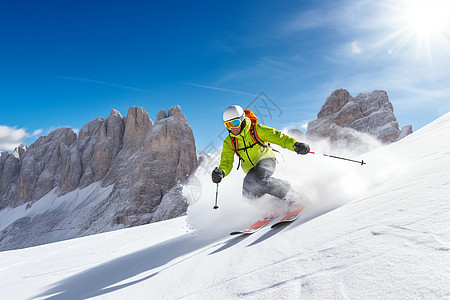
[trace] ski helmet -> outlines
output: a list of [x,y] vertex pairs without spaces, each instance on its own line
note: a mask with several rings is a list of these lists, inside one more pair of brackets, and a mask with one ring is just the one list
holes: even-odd
[[239,127],[244,119],[245,119],[245,113],[241,106],[235,105],[229,107],[224,111],[223,115],[223,119],[225,126],[229,129]]

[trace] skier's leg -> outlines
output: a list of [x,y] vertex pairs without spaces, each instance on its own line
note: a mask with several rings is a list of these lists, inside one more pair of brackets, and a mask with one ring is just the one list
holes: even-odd
[[251,199],[260,197],[265,194],[267,189],[262,185],[262,181],[266,178],[270,177],[273,173],[275,168],[275,164],[272,164],[272,159],[264,159],[258,162],[255,167],[249,170],[247,174],[244,179],[243,186],[243,195],[246,197]]
[[276,158],[268,158],[262,160],[258,162],[256,166],[249,171],[244,179],[243,190],[243,195],[248,198],[257,198],[262,196],[265,194],[269,194],[274,196],[280,199],[284,199],[287,195],[291,189],[290,184],[286,181],[279,179],[271,177],[275,171],[276,165]]
[[244,196],[250,199],[257,198],[258,198],[265,194],[265,188],[261,186],[261,182],[264,178],[260,175],[262,174],[261,166],[258,162],[258,164],[250,170],[249,171],[245,177],[243,183],[243,188],[242,192]]
[[291,189],[292,189],[290,185],[287,181],[276,178],[271,177],[267,179],[267,184],[270,188],[268,192],[270,194],[280,199],[284,200],[288,194]]

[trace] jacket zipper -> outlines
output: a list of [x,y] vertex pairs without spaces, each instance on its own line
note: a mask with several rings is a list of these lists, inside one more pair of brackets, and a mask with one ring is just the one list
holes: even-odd
[[247,148],[244,136],[241,134],[240,136],[242,137],[244,145],[245,152],[249,160],[253,167],[254,166],[255,166],[250,158],[247,150],[249,148]]

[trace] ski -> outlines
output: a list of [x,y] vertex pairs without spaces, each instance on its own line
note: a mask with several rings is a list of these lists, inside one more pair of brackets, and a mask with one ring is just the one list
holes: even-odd
[[295,221],[296,220],[303,209],[303,206],[302,208],[296,209],[290,211],[279,221],[271,226],[271,228],[277,227],[277,226]]
[[255,233],[255,232],[259,230],[265,226],[277,217],[278,216],[272,216],[274,217],[265,218],[258,221],[249,227],[243,230],[239,231],[231,232],[230,235],[249,234]]

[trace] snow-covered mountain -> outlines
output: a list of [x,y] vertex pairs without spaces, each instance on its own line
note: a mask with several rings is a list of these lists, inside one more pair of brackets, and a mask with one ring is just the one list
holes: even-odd
[[[246,203],[240,196],[242,173],[234,170],[219,186],[219,210],[212,210],[216,186],[210,182],[210,175],[199,168],[195,175],[201,186],[201,194],[198,200],[189,207],[187,217],[25,249],[0,252],[0,295],[5,299],[231,299],[235,298],[258,299],[446,299],[450,296],[450,140],[450,112],[444,116],[395,143],[389,144],[362,156],[367,165],[362,166],[352,163],[314,155],[299,156],[284,151],[286,162],[280,164],[275,175],[289,180],[311,202],[294,224],[278,229],[265,228],[251,236],[230,237],[227,233],[249,224],[270,207],[260,202]],[[312,150],[319,146],[311,144]]]
[[107,119],[99,118],[93,120],[81,128],[78,135],[70,128],[58,128],[46,136],[42,136],[29,147],[22,145],[11,154],[4,152],[0,157],[0,250],[32,246],[50,242],[168,219],[185,214],[187,207],[186,200],[181,194],[180,182],[186,179],[197,167],[195,143],[192,131],[179,106],[170,108],[167,113],[163,109],[159,112],[155,123],[150,119],[149,115],[143,108],[131,107],[124,118],[117,110],[113,110]]
[[332,141],[336,141],[350,145],[361,143],[360,134],[354,133],[365,133],[378,139],[384,143],[388,143],[399,140],[412,132],[412,125],[405,126],[401,130],[394,114],[393,106],[389,99],[386,91],[381,90],[377,90],[367,93],[360,93],[356,97],[352,97],[348,91],[344,89],[337,89],[326,100],[323,106],[317,116],[317,120],[312,121],[308,124],[307,135],[330,138]]

